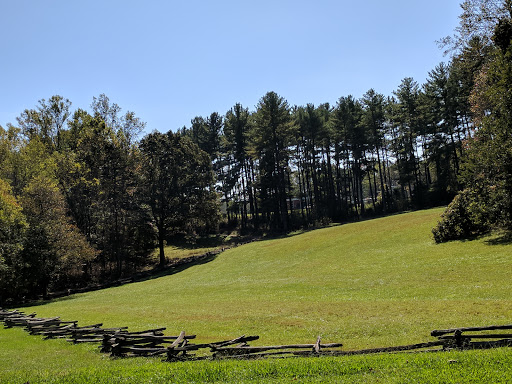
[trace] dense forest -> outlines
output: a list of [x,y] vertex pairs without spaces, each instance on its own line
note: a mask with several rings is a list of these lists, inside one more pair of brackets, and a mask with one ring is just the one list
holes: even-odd
[[165,265],[164,245],[176,235],[191,238],[229,228],[245,233],[284,233],[295,229],[340,222],[451,203],[433,234],[437,242],[484,233],[496,227],[512,227],[512,97],[510,91],[512,83],[512,1],[463,1],[460,24],[455,36],[441,41],[452,57],[431,70],[423,85],[406,76],[391,95],[383,95],[371,89],[360,98],[343,96],[334,104],[291,106],[284,97],[270,91],[262,97],[253,110],[238,103],[223,115],[217,112],[192,118],[190,127],[142,135],[149,128],[131,111],[125,113],[104,94],[94,97],[89,110],[72,108],[72,102],[57,94],[20,113],[16,123],[0,129],[0,302],[44,297],[50,292],[128,275],[148,264],[158,247],[160,265]]

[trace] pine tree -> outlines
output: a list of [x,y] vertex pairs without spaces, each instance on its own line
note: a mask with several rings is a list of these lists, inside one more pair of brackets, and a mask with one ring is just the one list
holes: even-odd
[[293,137],[293,126],[291,122],[290,108],[286,100],[274,92],[269,92],[259,100],[255,117],[255,124],[251,136],[252,149],[259,161],[259,189],[262,209],[272,228],[276,230],[287,231],[290,227],[288,211],[288,193],[290,188],[288,174],[289,170],[290,144]]

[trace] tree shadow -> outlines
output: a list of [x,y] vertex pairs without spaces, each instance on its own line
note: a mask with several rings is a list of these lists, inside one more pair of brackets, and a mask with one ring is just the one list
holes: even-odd
[[[84,293],[122,286],[130,283],[141,282],[175,274],[182,272],[192,267],[208,263],[216,259],[218,255],[228,249],[256,241],[261,240],[251,235],[248,236],[239,235],[233,236],[227,241],[219,236],[211,237],[205,240],[201,245],[203,248],[205,243],[215,245],[225,245],[221,248],[218,248],[200,255],[194,255],[182,258],[171,259],[170,262],[163,267],[158,266],[142,272],[138,272],[126,277],[101,283],[92,284],[81,288],[73,288],[62,291],[49,293],[48,298],[14,300],[14,301],[6,303],[5,307],[13,308],[18,307],[28,307],[44,305],[55,302],[59,302],[74,299],[76,294]],[[199,246],[196,244],[187,244],[185,242],[176,246],[185,249],[193,249]]]
[[186,236],[183,234],[176,234],[167,238],[167,244],[178,250],[189,251],[197,249],[210,248],[224,248],[236,246],[237,244],[241,244],[256,240],[261,236],[254,233],[242,234],[238,231],[232,231],[212,235],[200,236]]
[[192,267],[205,264],[210,262],[216,259],[219,253],[213,253],[209,252],[207,256],[202,255],[197,257],[192,256],[193,260],[190,261],[187,259],[183,262],[172,265],[167,266],[162,269],[155,269],[150,275],[142,277],[138,279],[134,277],[133,282],[138,282],[150,280],[162,277],[176,274],[184,271]]
[[133,283],[146,281],[180,273],[192,267],[208,263],[216,259],[221,252],[208,252],[207,254],[198,256],[192,256],[184,259],[178,260],[173,264],[169,264],[164,267],[158,267],[152,270],[135,274],[128,278],[112,281],[102,284],[92,285],[77,289],[70,289],[66,291],[52,293],[52,298],[16,302],[10,303],[9,307],[21,306],[25,308],[44,305],[52,303],[73,300],[79,294],[107,289]]
[[512,244],[512,231],[508,231],[506,232],[501,233],[495,238],[493,238],[485,241],[485,244],[493,246],[498,245],[507,245]]

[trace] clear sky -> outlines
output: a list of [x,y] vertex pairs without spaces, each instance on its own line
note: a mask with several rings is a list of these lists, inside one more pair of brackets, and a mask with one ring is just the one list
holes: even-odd
[[58,94],[73,101],[72,108],[90,109],[93,96],[105,94],[125,111],[130,110],[147,123],[147,132],[158,130],[163,132],[189,126],[192,118],[216,112],[223,114],[238,102],[252,110],[266,92],[275,91],[293,105],[334,103],[342,96],[352,95],[358,98],[371,88],[388,96],[396,89],[404,77],[412,77],[422,84],[431,69],[446,59],[434,41],[452,33],[457,24],[460,11],[459,0],[368,0],[364,1],[332,0],[215,0],[139,0],[0,0],[0,125],[15,124],[17,116],[26,108],[35,108],[38,100]]

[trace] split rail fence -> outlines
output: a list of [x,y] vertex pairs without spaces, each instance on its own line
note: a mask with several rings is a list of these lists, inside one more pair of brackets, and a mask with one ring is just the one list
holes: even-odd
[[406,351],[436,351],[478,349],[484,349],[500,347],[512,347],[512,333],[503,333],[512,329],[512,325],[446,329],[432,331],[431,336],[437,337],[437,340],[423,343],[399,346],[346,351],[341,349],[342,343],[322,344],[320,336],[313,344],[301,344],[258,346],[250,346],[250,342],[258,340],[259,336],[242,336],[229,340],[199,344],[193,344],[196,336],[183,331],[176,335],[164,335],[165,327],[129,333],[128,327],[104,328],[102,323],[80,326],[77,321],[63,321],[58,317],[38,318],[35,313],[27,314],[17,310],[4,310],[0,309],[0,321],[3,321],[5,328],[22,327],[32,335],[39,335],[46,339],[62,338],[72,343],[98,343],[102,353],[109,353],[112,357],[163,356],[168,362],[196,360],[231,359],[251,359],[275,357],[304,356],[338,356],[383,353],[394,353]]

